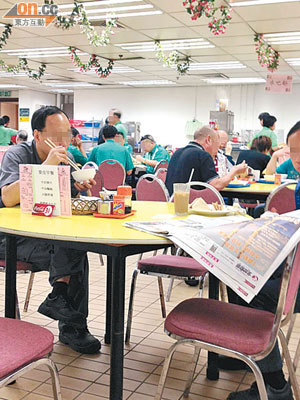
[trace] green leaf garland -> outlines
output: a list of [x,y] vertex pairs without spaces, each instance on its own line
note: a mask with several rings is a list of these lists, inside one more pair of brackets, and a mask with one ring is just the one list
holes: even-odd
[[280,56],[279,52],[274,49],[268,44],[265,43],[263,39],[263,34],[255,34],[254,39],[254,40],[256,44],[256,52],[258,56],[258,60],[260,65],[263,67],[267,67],[267,69],[271,72],[273,72],[277,70],[279,66],[279,56]]
[[[80,25],[82,32],[86,34],[88,39],[91,44],[97,47],[102,46],[107,46],[110,42],[110,36],[114,33],[112,29],[117,27],[117,18],[112,18],[107,20],[105,29],[102,30],[101,34],[98,34],[95,29],[91,24],[88,18],[84,8],[84,4],[74,1],[74,6],[69,17],[61,16],[57,16],[55,23],[55,26],[64,30],[67,30],[72,27],[76,25]],[[45,4],[54,4],[53,0],[45,0]]]
[[5,45],[6,45],[8,39],[12,32],[11,25],[5,25],[5,27],[0,37],[0,48],[1,48]]
[[46,66],[45,64],[41,64],[37,71],[33,69],[29,68],[28,62],[26,58],[20,58],[18,64],[14,66],[8,65],[6,65],[4,61],[0,59],[0,67],[6,71],[7,72],[16,74],[17,73],[21,71],[25,71],[29,78],[36,80],[40,80],[43,75],[45,74]]
[[167,66],[171,68],[176,68],[177,72],[181,75],[185,75],[188,71],[190,66],[190,57],[186,57],[183,62],[180,62],[180,57],[178,52],[177,51],[173,51],[167,56],[164,54],[160,40],[156,40],[155,43],[157,50],[156,56],[157,56],[159,61],[165,66]]
[[113,68],[114,62],[112,59],[108,60],[108,66],[104,68],[100,65],[99,58],[94,54],[91,55],[87,63],[82,63],[80,57],[77,55],[76,50],[78,50],[74,47],[69,47],[69,51],[71,55],[71,58],[74,64],[75,65],[79,67],[81,73],[82,72],[86,72],[92,69],[94,69],[97,75],[102,78],[107,78],[111,73]]

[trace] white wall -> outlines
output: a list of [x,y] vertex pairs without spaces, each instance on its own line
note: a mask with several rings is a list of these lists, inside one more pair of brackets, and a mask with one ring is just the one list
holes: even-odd
[[30,140],[32,137],[31,122],[31,118],[34,112],[43,105],[56,105],[56,95],[51,93],[37,91],[29,90],[19,90],[19,108],[29,108],[30,110],[29,122],[19,122],[19,130],[27,130]]
[[278,118],[277,129],[284,129],[286,134],[294,123],[300,120],[300,84],[294,84],[292,94],[273,94],[265,92],[264,85],[235,85],[188,87],[146,88],[139,88],[76,90],[74,94],[74,119],[100,119],[106,117],[109,109],[115,107],[123,111],[122,121],[141,121],[142,134],[151,133],[161,145],[170,144],[177,147],[186,143],[184,132],[185,123],[196,115],[197,119],[205,124],[209,123],[209,111],[215,110],[217,98],[229,98],[229,109],[235,113],[235,132],[244,129],[259,129],[260,125],[257,118],[260,112],[268,112]]

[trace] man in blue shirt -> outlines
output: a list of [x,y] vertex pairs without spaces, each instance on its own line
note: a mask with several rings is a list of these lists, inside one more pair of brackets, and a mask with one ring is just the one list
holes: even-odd
[[105,143],[97,146],[93,149],[89,157],[89,161],[93,161],[99,166],[102,162],[110,159],[115,160],[121,163],[126,171],[127,175],[131,175],[134,166],[130,155],[126,148],[115,142],[115,137],[118,133],[117,129],[113,126],[109,125],[103,126],[103,136]]

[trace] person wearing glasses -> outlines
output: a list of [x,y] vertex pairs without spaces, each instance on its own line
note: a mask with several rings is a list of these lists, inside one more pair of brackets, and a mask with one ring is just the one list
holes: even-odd
[[[90,333],[87,326],[88,306],[88,294],[89,290],[88,275],[89,266],[86,252],[81,250],[67,248],[62,245],[49,243],[49,242],[32,238],[18,238],[17,243],[17,260],[32,263],[34,272],[44,270],[49,271],[49,281],[52,287],[52,291],[38,308],[39,313],[58,321],[59,333],[59,340],[63,343],[70,346],[75,351],[86,354],[98,353],[101,347],[100,341]],[[32,130],[34,139],[29,143],[22,143],[6,151],[0,169],[0,207],[14,207],[20,203],[19,164],[55,165],[68,164],[68,157],[73,159],[71,154],[67,152],[72,136],[69,120],[64,112],[55,106],[45,106],[34,112],[31,121]],[[86,191],[97,183],[92,179],[88,182],[78,183],[71,178],[71,189],[72,197],[76,197],[81,192]],[[0,233],[0,258],[5,258],[5,237]],[[56,144],[56,148],[51,148],[45,143],[45,139],[50,139]]]
[[161,146],[156,143],[152,135],[145,135],[140,139],[142,152],[144,152],[144,156],[138,155],[134,158],[138,161],[146,165],[146,169],[145,173],[149,174],[153,174],[156,166],[161,161],[165,160],[169,162],[170,158],[168,151]]

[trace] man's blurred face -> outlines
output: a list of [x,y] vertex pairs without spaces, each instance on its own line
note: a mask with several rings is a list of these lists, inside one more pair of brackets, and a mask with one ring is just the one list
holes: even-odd
[[219,134],[220,144],[219,148],[221,149],[225,149],[226,146],[228,141],[228,136],[226,132],[224,131],[220,131],[218,132]]
[[146,139],[141,142],[141,148],[143,152],[150,152],[152,151],[154,147],[154,143],[151,141],[147,139]]
[[34,136],[36,143],[38,151],[42,152],[43,154],[48,155],[50,148],[45,142],[45,139],[50,139],[57,146],[62,146],[67,148],[71,142],[72,137],[72,133],[71,129],[70,124],[67,117],[62,113],[54,114],[47,117],[46,120],[44,129],[42,131],[34,130]]
[[114,137],[114,141],[122,145],[123,146],[125,142],[124,138],[122,134],[116,134],[115,139]]
[[298,130],[290,136],[288,140],[288,144],[290,148],[290,157],[294,167],[299,173],[300,171],[300,130]]

